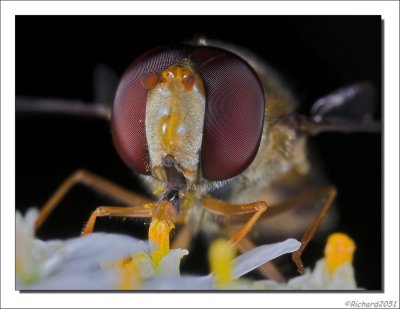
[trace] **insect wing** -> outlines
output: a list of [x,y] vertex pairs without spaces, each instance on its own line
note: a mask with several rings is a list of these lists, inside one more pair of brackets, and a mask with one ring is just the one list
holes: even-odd
[[297,114],[292,114],[280,120],[279,124],[291,127],[301,134],[316,135],[323,132],[339,132],[343,133],[360,132],[380,133],[381,129],[381,123],[373,119],[373,116],[377,94],[375,89],[369,82],[365,82],[345,87],[340,89],[316,101],[311,110],[311,116],[309,117]]
[[330,94],[321,98],[315,102],[311,110],[312,120],[316,122],[334,123],[338,124],[343,123],[364,123],[372,121],[376,99],[376,91],[370,82],[364,82],[339,89]]

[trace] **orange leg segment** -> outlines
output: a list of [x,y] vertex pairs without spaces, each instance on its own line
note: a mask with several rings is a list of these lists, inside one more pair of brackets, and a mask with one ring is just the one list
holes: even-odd
[[[251,216],[238,232],[232,236],[231,241],[241,252],[246,252],[256,247],[246,236],[259,219],[267,209],[267,205],[266,202],[260,201],[252,203],[240,205],[235,205],[211,198],[212,197],[205,197],[202,201],[204,207],[211,212],[218,215],[246,215],[253,213]],[[274,280],[278,282],[284,282],[285,278],[275,266],[272,262],[268,262],[258,268],[261,273],[266,277]]]
[[117,185],[106,179],[84,170],[78,170],[68,177],[58,188],[43,206],[35,222],[35,230],[37,231],[51,213],[70,190],[77,184],[82,184],[108,195],[130,206],[139,205],[152,202],[151,200],[129,191]]
[[184,248],[189,249],[191,240],[192,240],[193,234],[191,227],[187,224],[183,226],[174,238],[171,248]]
[[275,216],[287,211],[304,206],[310,203],[316,203],[324,200],[322,208],[319,211],[314,220],[302,237],[300,248],[292,254],[292,259],[296,265],[299,273],[304,273],[304,266],[301,259],[301,256],[306,247],[316,233],[318,228],[332,206],[338,191],[334,186],[329,186],[308,191],[293,197],[281,203],[275,205],[268,210],[268,218]]
[[235,246],[239,242],[246,236],[257,221],[261,216],[267,209],[267,205],[265,201],[260,201],[252,203],[239,205],[235,205],[222,201],[209,197],[204,197],[202,200],[202,204],[204,208],[213,213],[219,215],[231,216],[232,215],[245,215],[253,213],[249,220],[244,224],[237,234],[232,237],[231,241]]
[[298,272],[302,274],[304,273],[304,266],[301,259],[301,256],[307,245],[314,236],[327,213],[333,204],[335,198],[337,194],[336,188],[332,186],[328,186],[330,187],[323,188],[317,191],[312,192],[304,195],[305,198],[309,198],[312,200],[324,198],[326,199],[323,206],[311,225],[306,231],[301,240],[301,246],[297,251],[292,254],[292,258],[297,267]]
[[149,204],[145,204],[140,206],[128,207],[123,207],[101,206],[96,208],[91,215],[82,232],[81,233],[82,236],[92,233],[97,218],[106,216],[123,217],[147,218],[152,216],[153,210],[157,203],[151,203]]

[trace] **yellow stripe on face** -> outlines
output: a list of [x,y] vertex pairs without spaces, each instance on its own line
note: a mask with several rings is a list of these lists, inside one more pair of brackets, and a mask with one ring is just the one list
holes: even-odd
[[[181,98],[184,93],[192,91],[194,84],[194,72],[188,68],[180,66],[173,66],[168,68],[161,73],[161,86],[169,90],[170,94],[170,98],[165,102],[168,106],[169,113],[160,118],[158,128],[158,134],[161,141],[168,152],[172,152],[179,142],[181,137],[179,134],[180,128],[184,128],[183,117],[184,111],[183,113]],[[188,82],[184,82],[189,78],[193,79],[193,83],[192,87],[188,87]]]
[[178,133],[178,128],[181,123],[181,120],[180,113],[173,110],[172,109],[172,113],[169,115],[162,116],[160,120],[159,127],[159,135],[162,142],[166,148],[167,151],[170,152],[172,151],[178,140],[177,131]]

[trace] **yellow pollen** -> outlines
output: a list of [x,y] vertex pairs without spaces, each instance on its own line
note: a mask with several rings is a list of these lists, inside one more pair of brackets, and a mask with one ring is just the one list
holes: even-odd
[[148,238],[151,245],[155,245],[151,252],[151,256],[154,264],[158,266],[162,258],[169,253],[170,249],[170,234],[171,230],[175,227],[174,220],[176,215],[174,211],[173,207],[171,203],[165,201],[161,201],[152,219],[149,229]]
[[187,209],[192,203],[194,199],[194,197],[192,193],[191,192],[187,192],[187,193],[183,198],[182,209]]
[[139,288],[141,283],[142,279],[140,272],[140,268],[141,256],[142,253],[137,254],[137,255],[117,261],[118,262],[108,265],[104,265],[105,268],[116,268],[120,271],[121,275],[117,288],[121,290],[134,290]]
[[216,239],[211,245],[209,251],[209,257],[210,267],[213,274],[214,274],[216,285],[220,287],[223,287],[229,284],[233,279],[233,273],[232,275],[233,267],[233,261],[235,257],[236,253],[235,249],[232,244],[228,241],[223,239]]
[[345,234],[341,233],[334,233],[329,236],[325,248],[324,252],[326,263],[328,268],[328,272],[331,276],[338,267],[345,263],[352,263],[353,255],[356,248],[354,241],[350,237]]
[[164,190],[165,189],[161,186],[157,186],[153,191],[153,195],[157,196],[157,195],[161,194]]
[[138,268],[138,266],[135,259],[133,258],[128,258],[117,262],[116,267],[120,270],[121,274],[121,278],[118,285],[118,288],[122,290],[131,290],[136,288],[139,286],[140,278]]

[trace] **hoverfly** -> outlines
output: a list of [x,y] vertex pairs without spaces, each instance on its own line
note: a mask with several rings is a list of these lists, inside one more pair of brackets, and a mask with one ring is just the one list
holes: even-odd
[[[296,113],[297,103],[275,72],[249,51],[222,42],[200,39],[183,46],[172,46],[153,49],[135,60],[126,70],[119,83],[111,114],[104,108],[96,112],[110,118],[114,144],[123,161],[140,177],[156,200],[168,201],[173,205],[174,221],[184,224],[173,240],[175,246],[188,247],[192,236],[202,232],[212,236],[221,232],[231,237],[242,252],[253,247],[252,233],[264,238],[272,233],[293,236],[304,230],[301,248],[292,256],[299,271],[303,271],[301,254],[313,236],[334,201],[336,190],[334,186],[321,186],[307,155],[307,137],[326,131],[353,132],[379,132],[381,126],[372,119],[373,107],[373,89],[369,83],[356,84],[338,90],[316,102],[308,118]],[[152,215],[147,205],[153,201],[124,189],[100,177],[85,171],[78,171],[65,180],[45,204],[36,223],[37,229],[74,184],[82,183],[117,199],[130,207],[101,207],[94,211],[83,232],[92,232],[97,216],[148,217]],[[265,267],[264,272],[269,276],[281,280],[272,267]]]

